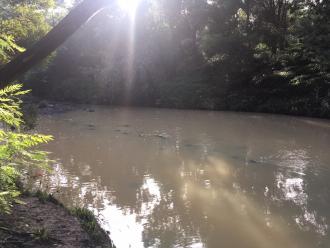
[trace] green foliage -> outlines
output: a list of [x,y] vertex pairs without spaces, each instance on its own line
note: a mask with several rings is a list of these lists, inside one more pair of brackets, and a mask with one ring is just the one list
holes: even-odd
[[[25,124],[21,106],[22,102],[21,97],[27,94],[29,90],[22,90],[22,85],[18,84],[14,84],[0,90],[0,193],[0,212],[9,212],[13,202],[18,200],[16,198],[19,194],[17,183],[23,172],[27,170],[31,167],[39,167],[44,169],[48,169],[48,163],[47,152],[41,151],[35,149],[39,144],[46,143],[53,139],[51,136],[36,134],[27,134],[20,131]],[[0,66],[9,62],[16,54],[25,50],[21,45],[28,46],[46,34],[50,28],[48,21],[48,9],[54,7],[54,0],[11,0],[0,2]],[[32,126],[30,120],[26,126]]]
[[[47,169],[49,161],[47,157],[48,153],[43,151],[36,150],[35,147],[42,143],[46,143],[52,140],[51,136],[36,134],[26,134],[20,132],[20,128],[23,123],[21,109],[20,111],[21,100],[18,98],[30,91],[22,91],[22,85],[16,84],[0,90],[0,120],[2,127],[0,131],[0,212],[9,212],[12,205],[19,193],[17,189],[17,181],[21,175],[22,170],[26,170],[30,167],[35,166],[42,168]],[[10,131],[14,128],[17,131]]]
[[94,241],[102,242],[102,239],[105,235],[103,231],[98,225],[98,223],[93,213],[89,210],[85,208],[81,208],[77,207],[70,210],[71,214],[77,217],[80,221],[85,231],[92,237]]
[[47,69],[30,75],[29,82],[35,94],[59,100],[89,103],[142,105],[183,108],[219,109],[267,112],[330,117],[330,48],[329,1],[295,0],[199,0],[143,0],[138,8],[133,25],[125,13],[113,8],[102,11],[87,23],[60,48]]
[[56,205],[61,205],[61,204],[56,198],[55,199],[53,195],[49,194],[48,193],[44,191],[39,190],[37,191],[33,194],[32,195],[38,198],[41,203],[51,202]]
[[0,25],[1,35],[5,35],[8,37],[15,37],[16,41],[20,46],[29,47],[35,42],[41,38],[50,30],[52,22],[52,10],[55,6],[55,0],[10,0],[8,1],[2,1],[0,4]]
[[25,46],[27,46],[38,40],[42,37],[49,31],[50,27],[46,19],[45,15],[33,6],[25,5],[18,5],[13,8],[13,12],[10,18],[0,19],[0,28],[4,34],[10,35],[17,38],[19,43]]
[[33,233],[33,235],[35,239],[40,241],[43,242],[47,242],[51,240],[49,229],[48,231],[47,229],[43,227],[38,229]]
[[18,178],[19,174],[17,170],[14,167],[10,166],[1,166],[0,169],[0,212],[2,212],[9,213],[12,206],[13,199],[15,199],[19,194],[19,192],[16,187],[16,179]]
[[95,217],[93,213],[89,210],[85,208],[81,208],[77,207],[78,208],[73,208],[71,211],[72,214],[80,219],[81,221],[86,222],[93,222],[95,221]]
[[[23,95],[29,92],[30,91],[21,91],[22,85],[16,84],[15,85],[11,85],[3,89],[0,89],[0,121],[1,121],[11,126],[13,126],[17,128],[22,124],[22,118],[23,114],[20,111],[20,107],[21,101],[19,100],[19,96]],[[4,134],[0,132],[0,136],[4,135]]]
[[13,36],[9,35],[0,34],[0,65],[7,63],[13,55],[15,55],[16,52],[23,52],[25,49],[17,45],[14,40]]
[[70,213],[78,218],[81,224],[84,229],[90,236],[96,244],[101,245],[107,244],[108,245],[105,247],[114,248],[116,247],[112,244],[112,242],[108,243],[108,235],[99,225],[97,221],[93,212],[85,208],[75,207],[70,210]]
[[53,0],[8,0],[8,2],[9,4],[14,6],[17,5],[32,5],[39,9],[43,10],[54,7],[55,5],[55,1]]

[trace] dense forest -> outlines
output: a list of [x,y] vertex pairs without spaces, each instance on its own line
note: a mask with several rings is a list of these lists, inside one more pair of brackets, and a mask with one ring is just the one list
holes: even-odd
[[[313,0],[141,0],[137,6],[136,12],[125,11],[118,5],[111,5],[94,16],[55,52],[40,65],[26,73],[22,79],[36,96],[54,100],[86,103],[204,109],[267,112],[323,117],[330,118],[330,1]],[[46,0],[13,0],[0,2],[0,37],[9,37],[20,47],[28,48],[48,32],[55,25],[79,2]],[[6,58],[1,58],[2,65],[6,63]]]
[[[330,119],[330,0],[0,0],[0,247],[87,247],[232,247],[263,248],[292,247],[329,247],[330,157],[330,120],[227,112],[220,111],[237,111],[271,113],[326,118]],[[149,108],[113,108],[86,104],[153,107]],[[187,111],[155,108],[169,108],[219,111]]]

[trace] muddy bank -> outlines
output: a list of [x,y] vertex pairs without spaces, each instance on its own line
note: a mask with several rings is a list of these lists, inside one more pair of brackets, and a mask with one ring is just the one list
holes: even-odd
[[53,198],[43,198],[32,196],[24,196],[19,199],[25,204],[15,204],[10,215],[0,215],[0,248],[16,248],[20,247],[33,248],[59,247],[82,248],[97,247],[101,248],[110,247],[114,247],[106,232],[102,230],[91,213],[85,210],[77,209],[70,211],[65,208]]
[[38,113],[42,115],[48,115],[62,113],[68,112],[79,108],[79,106],[75,104],[67,103],[52,102],[44,101],[38,101],[40,102],[35,102],[35,106],[36,105],[38,109]]

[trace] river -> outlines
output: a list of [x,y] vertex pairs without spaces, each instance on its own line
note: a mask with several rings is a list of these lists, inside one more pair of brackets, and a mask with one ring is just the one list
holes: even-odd
[[52,151],[51,158],[55,159],[52,175],[42,178],[41,185],[69,206],[84,206],[94,211],[118,248],[160,247],[257,248],[299,248],[330,247],[330,121],[323,120],[260,114],[222,112],[92,106],[93,110],[78,109],[63,113],[40,116],[37,131],[54,135],[56,140],[42,148]]

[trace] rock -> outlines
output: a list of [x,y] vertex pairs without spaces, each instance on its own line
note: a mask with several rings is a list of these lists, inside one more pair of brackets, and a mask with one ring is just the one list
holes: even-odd
[[247,161],[250,163],[256,164],[259,163],[255,160],[251,160],[253,159]]
[[88,125],[88,130],[96,130],[96,128],[94,124],[88,124],[87,127]]
[[169,138],[170,136],[164,133],[160,134],[156,134],[155,136],[160,138],[165,139]]
[[164,133],[150,133],[152,134],[144,133],[139,133],[139,136],[142,137],[153,137],[151,136],[160,138],[165,139],[171,138],[170,137],[168,134]]
[[88,112],[95,112],[95,110],[90,108],[89,108],[84,109]]
[[40,109],[47,108],[48,107],[48,103],[45,101],[41,101],[38,105],[38,106]]
[[53,114],[62,113],[73,110],[73,106],[68,104],[57,103],[53,103],[51,104],[45,101],[41,101],[38,105],[40,115],[41,114],[51,115]]
[[201,145],[200,144],[196,144],[186,143],[188,144],[184,144],[184,147],[192,149],[201,149]]

